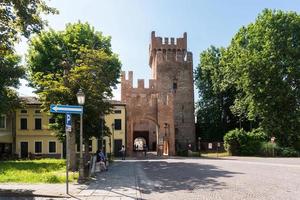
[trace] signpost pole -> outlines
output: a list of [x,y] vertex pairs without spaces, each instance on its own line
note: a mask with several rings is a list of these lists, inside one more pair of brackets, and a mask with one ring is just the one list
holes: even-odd
[[68,186],[69,178],[68,174],[69,162],[69,155],[68,148],[69,144],[68,146],[69,134],[67,130],[66,131],[66,194],[69,194],[69,186],[68,188],[69,184]]
[[59,105],[51,104],[50,107],[50,112],[53,113],[65,113],[66,115],[66,125],[65,129],[66,133],[66,192],[68,195],[69,191],[68,182],[69,176],[68,178],[69,159],[70,159],[69,156],[68,148],[69,146],[68,142],[69,138],[69,132],[71,132],[71,114],[80,114],[80,120],[81,124],[80,129],[80,174],[79,180],[81,178],[82,180],[83,173],[83,169],[82,150],[82,118],[83,108],[82,106],[66,105]]
[[70,113],[66,113],[65,118],[65,124],[66,140],[66,194],[69,194],[69,184],[68,186],[69,178],[68,174],[69,164],[69,154],[68,149],[69,145],[68,140],[69,142],[69,133],[71,130],[71,115]]
[[84,180],[84,175],[83,160],[83,117],[81,112],[80,117],[80,153],[79,168],[79,176],[78,181],[79,183],[84,181],[83,178]]

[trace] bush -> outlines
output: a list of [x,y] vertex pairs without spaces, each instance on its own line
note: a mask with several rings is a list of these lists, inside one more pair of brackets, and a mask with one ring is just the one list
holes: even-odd
[[188,151],[186,150],[178,150],[176,153],[177,156],[182,156],[187,157],[188,155]]
[[262,130],[263,129],[255,129],[251,132],[247,132],[242,129],[234,129],[225,134],[224,139],[224,146],[226,150],[227,151],[232,155],[243,155],[247,156],[258,155],[260,154],[261,144],[263,142],[267,140],[267,136],[266,135]]
[[281,147],[280,149],[279,147],[278,156],[287,157],[297,157],[299,156],[299,152],[297,152],[294,148],[288,147]]
[[242,129],[235,129],[226,133],[224,137],[224,146],[225,150],[231,154],[232,155],[239,155],[240,153],[240,148],[242,144],[245,144],[246,138],[246,134],[244,130]]
[[278,153],[279,147],[275,144],[277,143],[266,142],[262,142],[261,144],[260,151],[260,155],[263,156],[274,156],[278,155]]

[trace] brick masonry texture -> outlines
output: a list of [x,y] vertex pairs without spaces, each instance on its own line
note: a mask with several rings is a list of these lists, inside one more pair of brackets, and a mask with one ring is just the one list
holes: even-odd
[[176,150],[182,149],[186,149],[188,144],[195,144],[194,104],[193,69],[193,64],[192,53],[187,50],[187,35],[185,32],[182,38],[166,38],[156,37],[155,32],[151,32],[151,41],[149,47],[149,63],[151,70],[152,79],[149,80],[149,87],[145,88],[144,79],[138,79],[138,84],[137,88],[133,88],[133,72],[129,71],[127,78],[126,73],[122,71],[121,82],[121,102],[126,103],[127,115],[127,150],[130,155],[133,151],[134,139],[141,136],[146,137],[147,143],[150,150],[156,150],[156,141],[166,141],[168,144],[168,149],[169,155],[175,155]]

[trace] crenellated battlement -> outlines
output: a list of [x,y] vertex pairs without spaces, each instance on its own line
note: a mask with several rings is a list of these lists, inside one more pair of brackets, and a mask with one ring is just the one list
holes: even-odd
[[182,38],[176,38],[176,40],[173,38],[165,38],[157,37],[156,38],[155,33],[154,30],[151,34],[151,42],[149,46],[149,64],[152,69],[152,63],[156,61],[160,62],[161,61],[169,61],[182,62],[180,63],[187,62],[192,62],[192,53],[187,51],[187,33],[184,33]]
[[143,79],[138,79],[137,82],[137,88],[133,87],[133,71],[129,71],[128,74],[128,78],[126,78],[126,73],[127,72],[123,71],[121,73],[121,83],[123,87],[131,88],[132,90],[143,89],[147,90],[148,89],[152,89],[152,90],[156,88],[156,80],[152,79],[149,79],[149,87],[145,87],[145,80]]
[[155,36],[155,31],[152,31],[151,36],[150,51],[155,50],[163,50],[163,49],[167,50],[171,49],[170,50],[176,49],[174,50],[186,51],[187,49],[187,34],[186,32],[184,33],[182,38],[176,38],[176,40],[172,37],[170,38],[166,37],[164,38]]

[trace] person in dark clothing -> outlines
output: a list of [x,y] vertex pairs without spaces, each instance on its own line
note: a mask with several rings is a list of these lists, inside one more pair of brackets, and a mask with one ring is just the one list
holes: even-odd
[[145,143],[143,146],[143,149],[145,157],[146,157],[147,151],[147,145]]
[[122,147],[120,151],[122,155],[122,160],[125,160],[126,152],[125,147],[123,144]]

